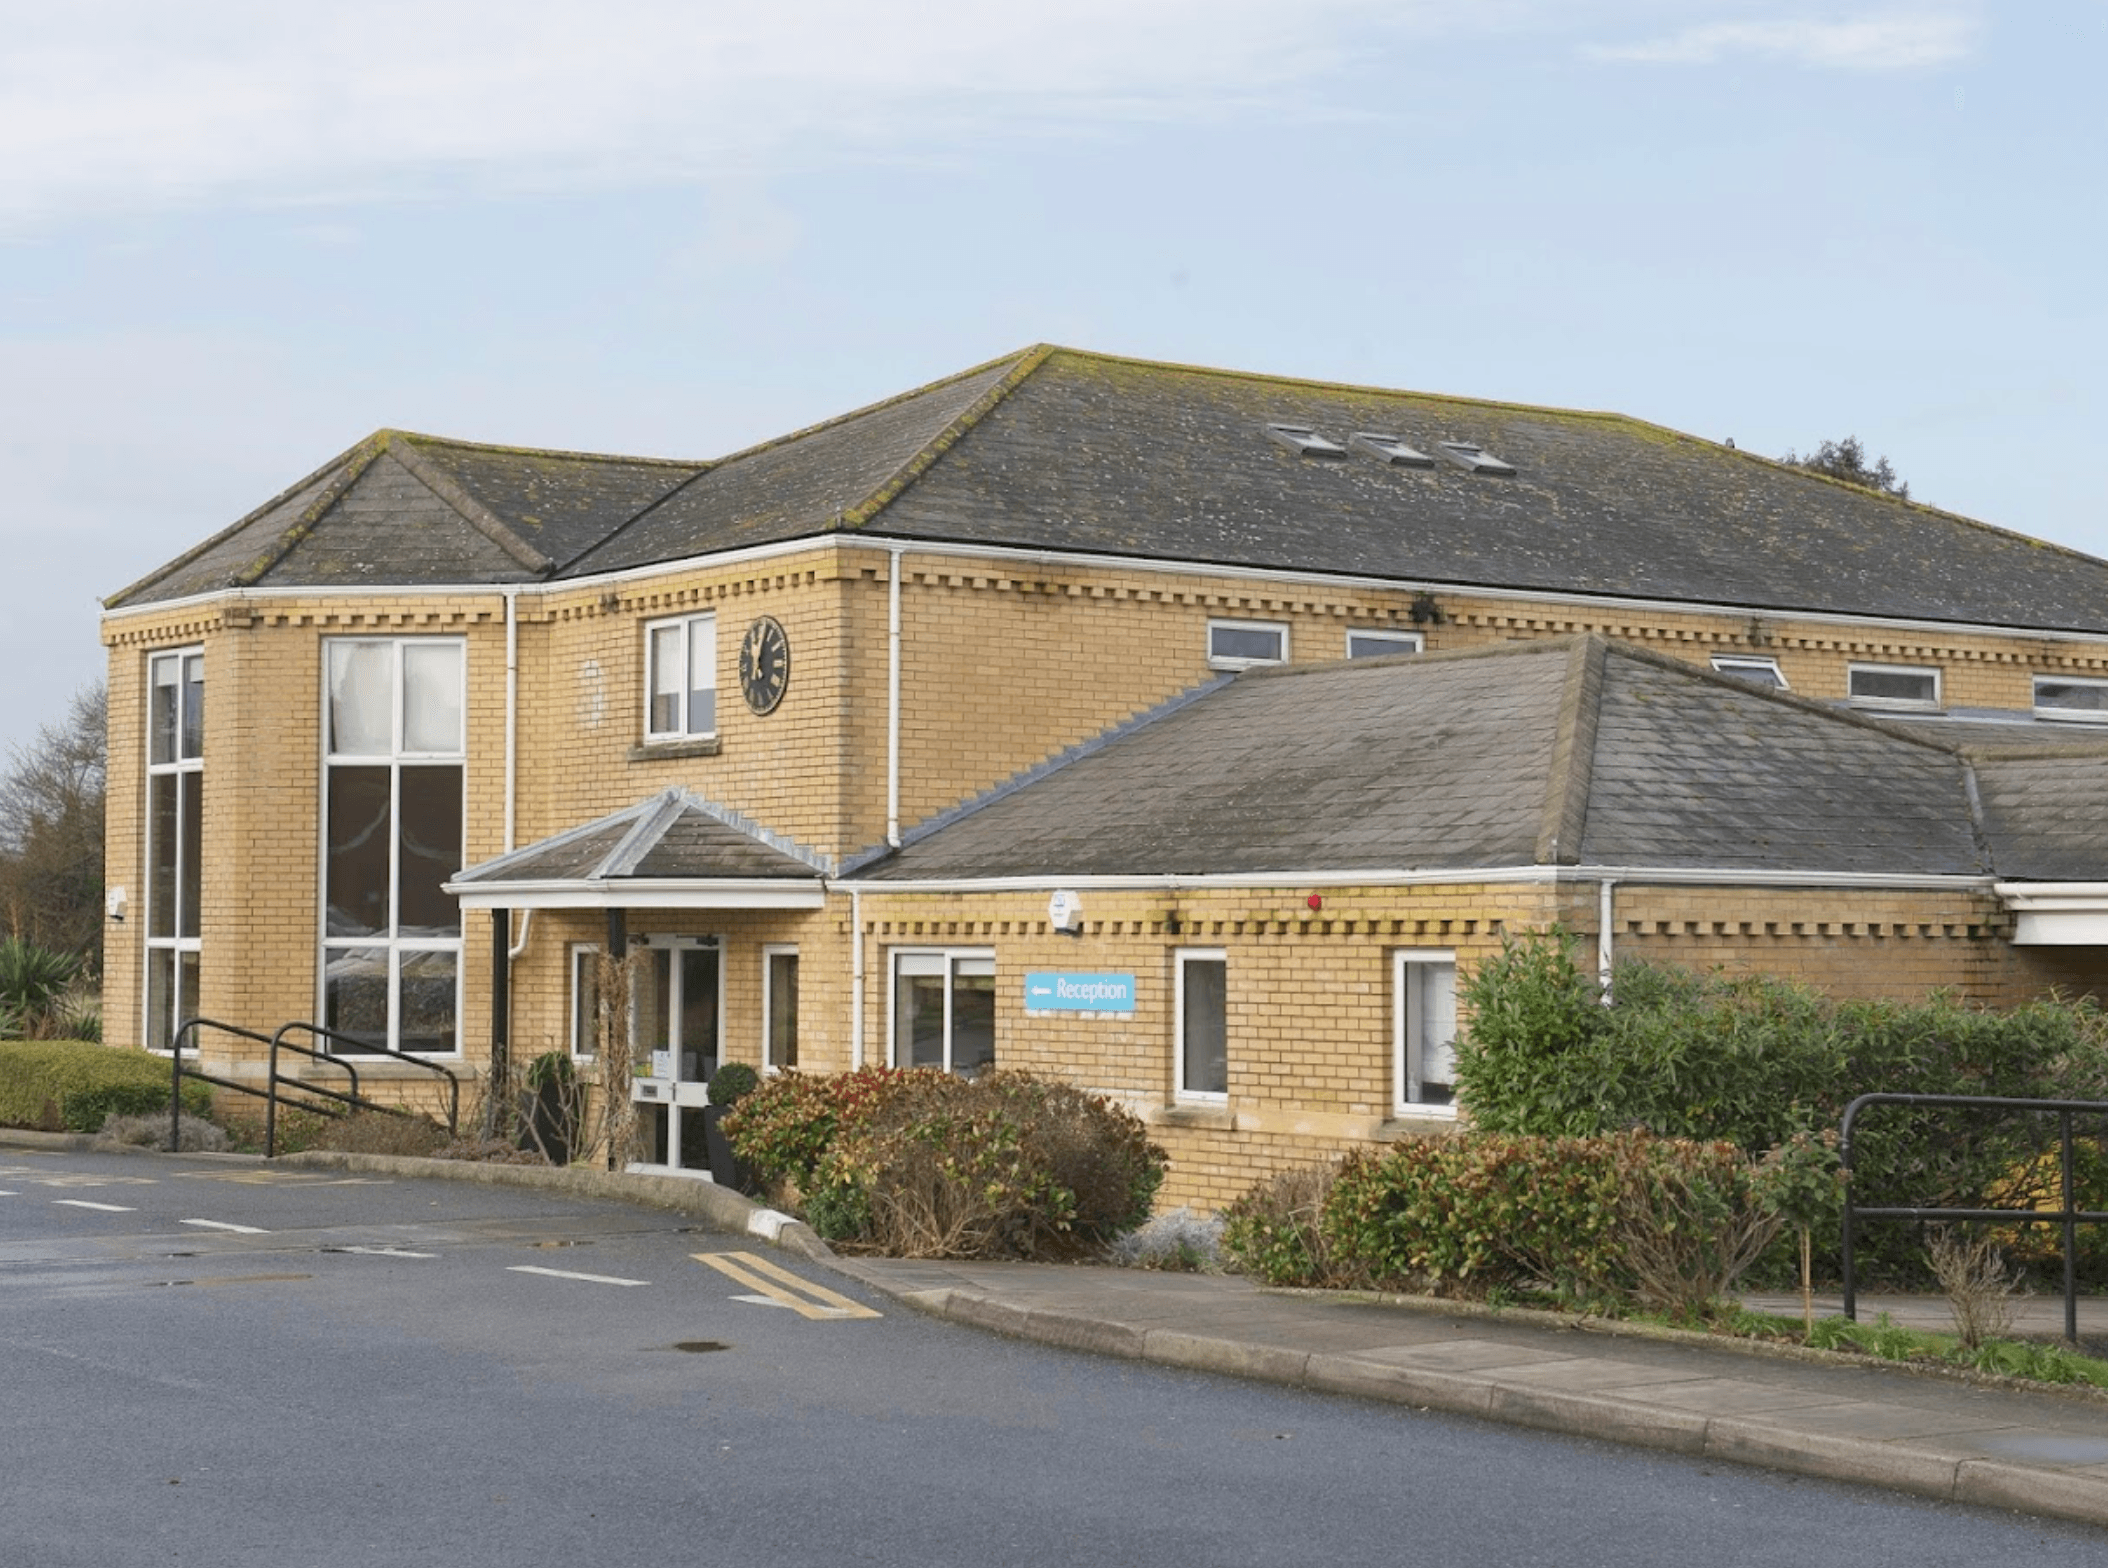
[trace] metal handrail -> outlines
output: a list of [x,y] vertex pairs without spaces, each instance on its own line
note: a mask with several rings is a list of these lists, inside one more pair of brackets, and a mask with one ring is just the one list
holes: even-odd
[[[1845,1179],[1842,1230],[1843,1311],[1848,1320],[1856,1321],[1855,1219],[2010,1219],[2028,1223],[2060,1223],[2064,1272],[2065,1339],[2077,1343],[2076,1225],[2108,1223],[2108,1212],[2083,1210],[2076,1207],[2073,1117],[2080,1115],[2108,1116],[2108,1102],[1933,1094],[1871,1093],[1855,1097],[1844,1110],[1840,1128],[1839,1159]],[[1880,1104],[1909,1104],[2057,1112],[2060,1132],[2060,1209],[1957,1207],[1861,1207],[1853,1202],[1851,1172],[1854,1127],[1862,1107]]]
[[[362,1056],[383,1056],[441,1076],[447,1080],[449,1095],[447,1125],[450,1134],[458,1134],[460,1087],[458,1076],[442,1065],[373,1042],[369,1040],[310,1022],[285,1023],[270,1038],[269,1078],[274,1089],[280,1078],[277,1067],[277,1054],[281,1047],[319,1061],[327,1061],[346,1070],[353,1080],[353,1092],[356,1097],[357,1070],[350,1062],[334,1052],[317,1052],[284,1039],[289,1032],[302,1031],[316,1039],[340,1042]],[[272,1156],[274,1129],[267,1116],[266,1157]],[[296,1079],[285,1079],[290,1083],[301,1083]],[[384,1110],[394,1108],[374,1106]]]
[[209,1028],[265,1044],[270,1038],[256,1031],[200,1016],[193,1016],[180,1024],[172,1036],[170,1051],[172,1064],[170,1114],[170,1152],[180,1149],[181,1082],[186,1076],[221,1087],[269,1100],[270,1094],[251,1085],[217,1077],[197,1068],[186,1069],[181,1062],[185,1037],[202,1028]]

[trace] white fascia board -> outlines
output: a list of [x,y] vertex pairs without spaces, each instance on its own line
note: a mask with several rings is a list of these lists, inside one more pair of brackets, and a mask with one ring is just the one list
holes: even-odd
[[1985,876],[1708,869],[1604,866],[1552,867],[1534,865],[1433,871],[1385,870],[1289,872],[1281,871],[1196,875],[1059,875],[911,880],[839,879],[831,887],[866,895],[952,893],[1043,892],[1060,888],[1117,890],[1298,889],[1325,887],[1450,886],[1480,884],[1594,884],[1607,880],[1623,885],[1651,885],[1868,890],[1991,892],[1992,880]]
[[265,603],[275,599],[460,597],[468,595],[548,595],[648,580],[719,566],[730,567],[828,548],[921,556],[1015,562],[1053,568],[1148,572],[1415,594],[1425,592],[1486,601],[1523,599],[1581,609],[1612,610],[1636,614],[1695,613],[1729,617],[1752,616],[1940,636],[2025,636],[2108,646],[2108,630],[2094,632],[1884,617],[1823,610],[1589,594],[1521,586],[1462,585],[1438,580],[1320,572],[1290,567],[1257,567],[1199,561],[922,540],[865,532],[854,535],[829,531],[777,542],[597,574],[505,584],[310,586],[228,589],[101,612],[104,623],[227,602]]
[[458,898],[464,910],[526,909],[564,910],[673,909],[813,910],[826,906],[827,888],[818,881],[775,881],[744,879],[623,879],[617,880],[444,884],[441,890]]
[[2017,946],[2108,946],[2108,883],[2026,883],[2002,882],[1995,889],[2016,919],[2011,941]]

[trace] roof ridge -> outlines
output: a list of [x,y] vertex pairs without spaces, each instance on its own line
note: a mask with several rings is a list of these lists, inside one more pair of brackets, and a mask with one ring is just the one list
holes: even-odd
[[1609,641],[1599,634],[1589,633],[1575,638],[1570,647],[1534,860],[1541,865],[1579,864],[1589,808]]
[[[391,432],[384,429],[368,435],[202,541],[101,601],[106,610],[117,607],[133,594],[174,573],[235,536],[279,506],[348,463],[357,465],[342,482],[326,489],[322,499],[332,504],[379,452]],[[313,504],[302,513],[308,527],[329,507],[325,505],[318,511]],[[225,586],[248,586],[240,580],[244,573],[235,573]],[[272,560],[284,558],[282,549]]]
[[597,866],[596,875],[601,878],[629,875],[685,809],[687,791],[679,786],[670,786],[638,805],[638,818]]
[[474,440],[385,427],[377,433],[380,437],[426,445],[513,456],[584,462],[609,462],[684,469],[708,468],[713,459],[686,459],[542,447]]
[[[1050,345],[1040,344],[1021,352],[1010,370],[873,491],[865,500],[844,511],[837,520],[837,527],[861,527],[924,474],[973,427],[1056,352]],[[964,374],[971,375],[992,368],[1000,359]]]
[[693,808],[724,826],[752,838],[766,847],[805,864],[823,875],[833,875],[833,858],[800,843],[796,840],[764,825],[757,819],[728,805],[706,798],[685,787],[680,787],[684,809]]
[[553,570],[556,563],[523,539],[497,515],[470,494],[456,479],[440,470],[436,463],[407,439],[389,442],[387,450],[407,471],[475,529],[525,569],[545,575]]

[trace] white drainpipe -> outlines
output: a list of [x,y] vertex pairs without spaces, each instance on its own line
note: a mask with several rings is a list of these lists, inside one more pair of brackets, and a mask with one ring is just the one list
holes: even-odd
[[1611,1000],[1614,959],[1613,911],[1613,890],[1616,885],[1615,879],[1605,878],[1599,882],[1599,917],[1598,961],[1599,983],[1602,1001],[1607,1005]]
[[890,553],[889,582],[887,793],[887,843],[894,848],[900,845],[900,776],[902,639],[901,616],[901,573],[903,550],[895,547]]
[[865,955],[861,924],[860,890],[852,889],[850,893],[853,953],[852,964],[852,1016],[851,1025],[852,1069],[862,1069],[865,1058],[864,1013],[865,981]]

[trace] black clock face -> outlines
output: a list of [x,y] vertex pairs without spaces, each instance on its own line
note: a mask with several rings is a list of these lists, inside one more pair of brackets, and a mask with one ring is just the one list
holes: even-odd
[[751,623],[742,642],[739,661],[740,686],[748,706],[757,714],[768,714],[779,704],[787,687],[790,655],[787,635],[778,621],[771,617],[762,617]]

